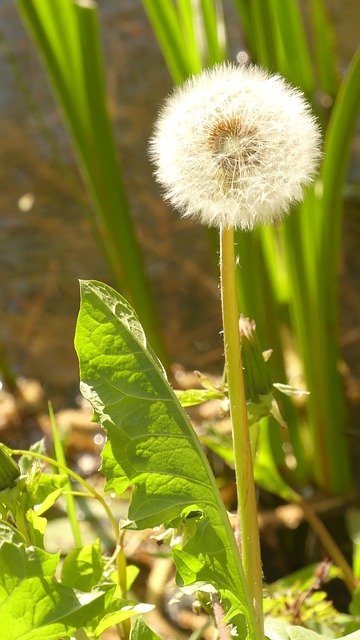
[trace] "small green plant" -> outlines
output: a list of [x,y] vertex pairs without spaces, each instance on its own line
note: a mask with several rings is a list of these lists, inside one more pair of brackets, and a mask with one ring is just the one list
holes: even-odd
[[[164,525],[174,532],[163,543],[173,557],[179,590],[196,595],[218,631],[218,638],[260,639],[248,585],[237,544],[214,477],[197,436],[167,379],[163,367],[153,352],[134,311],[122,297],[107,285],[93,281],[81,282],[81,305],[76,334],[76,346],[80,361],[82,394],[93,404],[96,418],[106,431],[108,439],[103,451],[101,471],[106,479],[105,488],[120,496],[131,485],[132,498],[127,519],[117,522],[104,496],[65,465],[57,443],[56,461],[45,455],[42,441],[28,451],[0,449],[1,474],[0,509],[0,623],[8,640],[66,640],[70,639],[99,640],[108,627],[116,627],[120,640],[160,640],[141,617],[153,607],[128,596],[137,570],[127,565],[122,546],[127,530],[151,528]],[[334,637],[360,638],[360,631],[345,635],[359,628],[358,590],[354,595],[351,616],[340,619],[328,605],[334,623],[316,627],[321,636],[311,630],[311,624],[323,623],[324,598],[313,594],[316,575],[311,571],[265,589],[265,635],[270,640],[323,640]],[[46,513],[57,501],[80,496],[100,502],[113,532],[113,555],[103,556],[98,539],[85,545],[77,544],[61,561],[60,552],[53,554],[46,551]],[[291,624],[300,620],[282,615],[289,602],[294,610],[308,590],[302,609],[304,627]],[[264,415],[264,398],[272,394],[263,385],[257,401],[249,402],[249,417],[254,414],[254,406],[258,405]],[[220,390],[205,389],[203,399],[211,394],[227,396],[224,388]],[[200,400],[190,393],[182,398],[185,405]],[[16,465],[12,456],[21,456]],[[257,420],[249,418],[253,429]],[[245,386],[251,387],[252,376]]]
[[[1,479],[0,504],[0,617],[1,627],[7,640],[58,640],[71,637],[82,638],[98,638],[111,626],[118,625],[120,637],[128,637],[128,619],[150,610],[151,606],[129,600],[125,595],[138,573],[135,567],[127,567],[123,559],[122,538],[116,521],[103,497],[93,487],[67,467],[44,454],[44,444],[42,440],[28,451],[8,450],[1,444],[0,451]],[[113,530],[115,551],[112,557],[104,558],[101,552],[99,540],[83,545],[68,503],[68,516],[77,532],[74,536],[76,547],[61,559],[60,549],[56,554],[46,552],[44,540],[47,523],[46,514],[56,502],[65,496],[67,501],[72,500],[74,492],[84,498],[99,500]],[[83,492],[69,488],[70,477]],[[21,455],[17,466],[10,455]],[[50,468],[55,468],[55,473],[51,473]]]

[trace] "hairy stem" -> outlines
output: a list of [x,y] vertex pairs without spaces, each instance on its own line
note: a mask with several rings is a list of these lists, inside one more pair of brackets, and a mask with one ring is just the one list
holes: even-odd
[[232,427],[239,521],[240,525],[240,551],[243,567],[255,613],[257,638],[262,640],[264,636],[262,601],[262,574],[257,510],[250,437],[248,422],[242,360],[235,273],[234,238],[234,230],[222,228],[220,232],[220,257],[221,291],[225,357],[227,369],[227,377]]

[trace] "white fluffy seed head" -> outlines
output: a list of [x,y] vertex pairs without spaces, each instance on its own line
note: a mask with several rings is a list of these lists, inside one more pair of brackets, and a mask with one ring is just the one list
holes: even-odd
[[291,205],[303,199],[304,189],[314,178],[321,156],[321,137],[318,124],[301,92],[290,86],[280,75],[271,75],[257,66],[238,66],[231,64],[222,64],[191,78],[168,97],[158,118],[150,145],[150,156],[156,166],[155,176],[164,189],[164,195],[184,216],[195,218],[207,225],[251,229],[258,225],[272,223],[281,218]]

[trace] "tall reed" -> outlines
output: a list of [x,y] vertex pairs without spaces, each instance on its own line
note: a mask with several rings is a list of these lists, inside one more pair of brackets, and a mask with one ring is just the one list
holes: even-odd
[[52,89],[70,137],[81,173],[92,202],[97,235],[118,287],[134,304],[153,344],[164,361],[167,362],[167,354],[146,275],[142,253],[137,240],[126,193],[121,177],[121,170],[117,157],[115,141],[106,105],[105,73],[101,45],[97,4],[92,2],[74,2],[70,0],[16,0],[17,9],[29,33],[33,39],[43,63]]

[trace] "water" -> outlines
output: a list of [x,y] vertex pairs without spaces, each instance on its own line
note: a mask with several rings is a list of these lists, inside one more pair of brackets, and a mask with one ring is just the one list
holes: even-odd
[[[19,67],[45,122],[46,127],[56,139],[60,154],[67,166],[64,176],[42,132],[36,113],[24,98],[8,59],[0,59],[0,127],[1,147],[0,231],[1,239],[0,266],[0,339],[5,345],[10,362],[16,374],[40,379],[48,396],[60,405],[74,399],[78,383],[78,367],[73,345],[73,338],[78,307],[78,278],[95,278],[111,283],[107,265],[92,236],[89,223],[78,207],[78,196],[88,208],[72,155],[71,149],[32,45],[28,39],[11,0],[0,0],[0,19],[5,40]],[[145,151],[158,106],[172,85],[139,0],[105,0],[99,3],[106,61],[109,108],[116,132],[125,181],[139,238],[146,257],[148,273],[173,357],[188,366],[206,368],[218,363],[221,357],[220,319],[217,284],[214,280],[206,236],[198,226],[180,220],[160,201]],[[360,3],[349,0],[329,0],[328,5],[341,45],[341,68],[345,68],[359,40]],[[351,180],[359,178],[360,156],[358,141],[352,164]],[[34,194],[34,205],[27,210],[20,210],[18,201],[26,193]],[[357,262],[353,298],[359,300],[356,291],[360,267]],[[239,36],[233,13],[231,32],[233,40]],[[66,173],[71,173],[77,183],[77,198]],[[359,224],[351,224],[351,235],[360,234]]]

